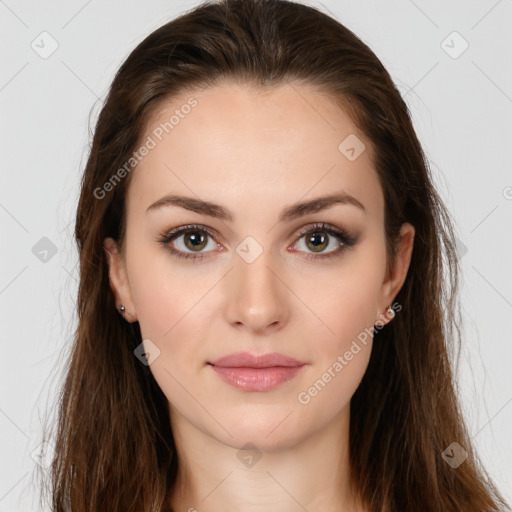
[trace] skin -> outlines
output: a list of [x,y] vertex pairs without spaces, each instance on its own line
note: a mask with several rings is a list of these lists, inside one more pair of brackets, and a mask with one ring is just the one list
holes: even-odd
[[[144,158],[135,171],[128,191],[126,244],[121,253],[111,238],[105,239],[111,287],[118,305],[126,305],[125,320],[139,322],[144,340],[149,339],[161,351],[149,368],[169,401],[170,418],[180,465],[176,488],[169,500],[174,510],[231,510],[283,512],[310,510],[361,512],[365,510],[348,488],[348,434],[350,400],[366,370],[373,342],[372,337],[336,376],[307,404],[300,403],[297,395],[311,387],[364,330],[391,320],[383,315],[402,286],[410,263],[414,236],[414,226],[404,223],[396,263],[391,273],[386,275],[383,193],[375,171],[370,142],[329,98],[310,87],[286,84],[263,94],[250,87],[226,82],[193,94],[199,104]],[[256,353],[279,352],[307,363],[293,379],[272,390],[260,392],[240,390],[222,381],[206,362],[237,351]],[[205,256],[202,260],[179,259],[157,240],[160,231],[195,223],[212,229],[216,237],[197,250]],[[319,254],[300,232],[315,222],[326,222],[358,236],[358,243],[330,259],[306,260],[307,255]],[[295,220],[278,223],[278,216],[286,205],[343,190],[361,201],[367,212],[342,203]],[[234,221],[220,220],[176,206],[167,206],[145,213],[148,206],[171,192],[221,204],[233,212]],[[183,92],[157,113],[142,140],[191,96]],[[367,147],[353,162],[338,150],[339,143],[354,133]],[[250,235],[264,250],[251,264],[237,254],[237,246]],[[248,441],[257,447],[260,459],[250,467],[236,456]],[[182,235],[167,245],[194,255],[194,246]],[[330,234],[321,255],[337,250],[341,243]]]

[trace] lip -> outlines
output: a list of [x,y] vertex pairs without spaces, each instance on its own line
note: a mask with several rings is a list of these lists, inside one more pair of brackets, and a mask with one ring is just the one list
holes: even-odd
[[306,363],[300,361],[294,358],[277,353],[271,353],[259,355],[253,355],[247,352],[237,352],[208,363],[214,372],[225,382],[237,388],[249,391],[264,391],[273,389],[292,379]]
[[299,367],[304,365],[305,363],[293,358],[276,352],[258,355],[254,355],[248,352],[237,352],[220,358],[208,363],[218,367],[226,367],[235,368],[239,367],[252,368],[289,367]]

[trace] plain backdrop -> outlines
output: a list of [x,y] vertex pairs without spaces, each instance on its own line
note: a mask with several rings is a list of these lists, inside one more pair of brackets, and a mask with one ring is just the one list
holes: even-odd
[[[80,178],[89,148],[89,113],[92,129],[101,104],[118,67],[136,45],[153,30],[198,2],[180,1],[90,0],[32,1],[0,0],[0,139],[1,143],[0,222],[1,227],[0,300],[2,356],[0,362],[0,512],[38,510],[38,487],[34,474],[43,418],[56,399],[63,356],[76,323],[74,308],[78,282],[77,257],[73,233]],[[445,1],[403,0],[326,0],[309,3],[337,18],[369,45],[386,66],[409,106],[416,129],[431,164],[437,188],[455,220],[462,271],[463,347],[457,379],[470,431],[481,458],[506,498],[512,503],[512,336],[510,326],[512,315],[512,137],[512,0]]]

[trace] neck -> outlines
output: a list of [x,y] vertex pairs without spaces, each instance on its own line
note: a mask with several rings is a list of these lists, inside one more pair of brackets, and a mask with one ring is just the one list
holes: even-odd
[[324,428],[303,439],[273,447],[261,441],[257,444],[265,448],[240,450],[247,442],[226,444],[197,428],[175,410],[171,409],[171,424],[179,462],[177,478],[170,495],[170,504],[174,510],[209,512],[221,510],[243,510],[247,512],[259,512],[264,508],[266,512],[297,512],[307,510],[321,510],[325,512],[362,512],[363,510],[349,490],[348,482],[349,468],[348,448],[349,420],[349,405]]

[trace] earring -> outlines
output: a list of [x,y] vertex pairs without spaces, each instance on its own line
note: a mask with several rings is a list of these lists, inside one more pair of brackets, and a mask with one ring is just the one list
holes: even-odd
[[121,304],[120,309],[119,307],[119,312],[124,316],[125,312],[128,316],[132,317],[134,315],[130,314],[132,313],[126,312],[126,310],[125,306]]
[[[380,319],[381,318],[387,319],[383,322],[382,320],[377,320],[375,324],[373,325],[377,325],[381,328],[388,323],[394,318],[396,313],[395,312],[391,307],[392,306],[388,306],[388,308],[386,308],[385,312],[380,315]],[[388,317],[392,317],[388,319]]]

